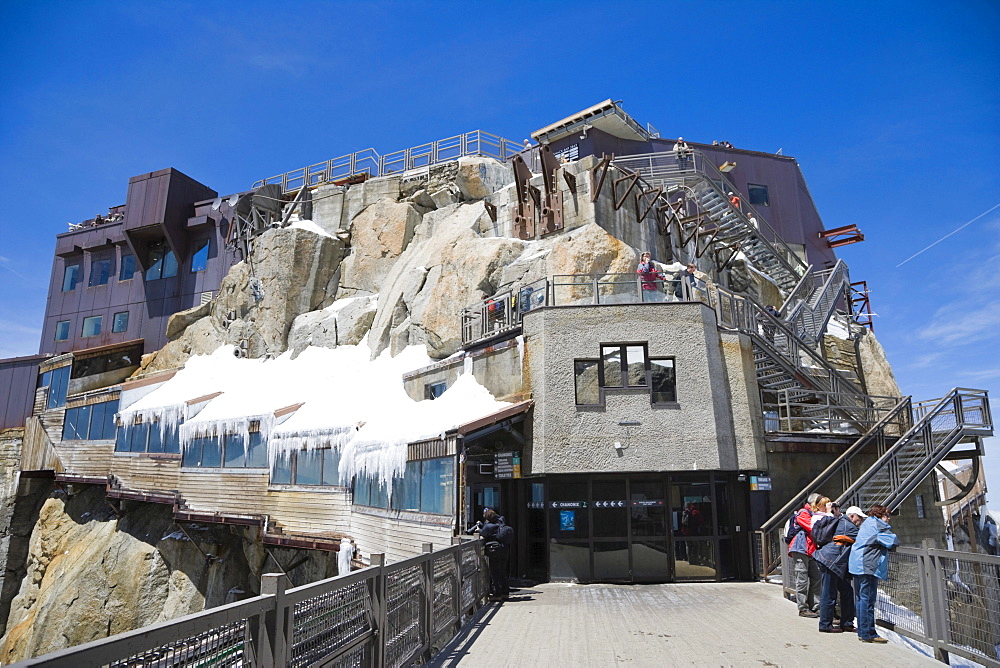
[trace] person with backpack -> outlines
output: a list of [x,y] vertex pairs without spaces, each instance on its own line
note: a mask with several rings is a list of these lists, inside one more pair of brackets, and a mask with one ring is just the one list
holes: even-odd
[[891,531],[889,509],[883,505],[873,505],[869,511],[868,516],[861,525],[848,561],[848,570],[852,574],[857,598],[858,636],[862,642],[884,644],[889,641],[876,634],[874,609],[877,597],[878,580],[888,579],[888,551],[895,549],[900,539]]
[[[832,514],[816,518],[813,524],[812,535],[817,547],[813,557],[819,566],[822,577],[819,631],[825,633],[854,632],[855,599],[848,567],[848,561],[858,534],[858,528],[866,516],[858,506],[852,506],[842,515],[838,504],[830,503]],[[834,613],[839,594],[841,611],[839,626],[834,625]]]
[[800,617],[819,618],[819,600],[821,576],[817,565],[812,557],[816,547],[811,534],[813,516],[815,511],[813,505],[820,500],[821,495],[814,492],[808,496],[805,505],[790,519],[785,538],[788,545],[788,552],[791,563],[796,601]]
[[509,594],[509,587],[507,579],[508,559],[510,550],[513,540],[513,530],[492,508],[485,508],[483,513],[484,521],[479,531],[481,537],[484,542],[484,547],[489,564],[490,576],[490,601],[503,601]]

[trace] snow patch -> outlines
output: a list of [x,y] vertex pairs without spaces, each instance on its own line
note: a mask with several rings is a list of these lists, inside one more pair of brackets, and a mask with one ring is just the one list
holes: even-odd
[[307,220],[297,220],[288,225],[288,228],[293,229],[300,229],[322,236],[330,238],[335,238],[334,236],[324,230],[311,220],[305,219]]

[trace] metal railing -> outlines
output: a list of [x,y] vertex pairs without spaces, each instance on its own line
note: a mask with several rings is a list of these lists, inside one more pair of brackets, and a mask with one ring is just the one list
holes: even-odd
[[786,300],[781,309],[782,318],[793,332],[806,342],[814,345],[822,340],[827,324],[850,284],[847,264],[839,259],[832,269],[814,273],[811,266]]
[[501,137],[479,130],[469,132],[383,155],[370,148],[257,181],[251,188],[257,188],[266,184],[280,184],[284,193],[297,191],[304,185],[313,186],[350,179],[354,177],[374,177],[396,174],[456,160],[466,156],[492,157],[502,162],[523,149],[521,145]]
[[938,660],[948,663],[950,653],[989,666],[1000,667],[1000,557],[988,555],[932,549],[926,543],[918,548],[901,547],[889,553],[888,579],[880,583],[876,607],[876,624],[929,646]]
[[400,666],[426,661],[447,644],[469,617],[485,603],[488,590],[488,574],[481,540],[466,540],[435,552],[425,543],[423,555],[386,565],[383,555],[372,555],[372,566],[356,572],[285,590],[286,575],[274,574],[263,575],[260,595],[256,597],[27,660],[14,665],[51,667],[84,665],[125,667],[154,666],[284,666],[301,667],[313,665]]
[[[768,431],[837,433],[858,435],[869,429],[891,411],[899,402],[898,397],[865,395],[869,403],[858,417],[858,407],[853,403],[846,404],[842,401],[844,394],[812,390],[807,392],[800,389],[785,389],[777,391],[777,402],[773,404],[765,403],[763,408],[777,413],[775,428]],[[844,419],[844,414],[851,414],[853,419],[849,422]]]

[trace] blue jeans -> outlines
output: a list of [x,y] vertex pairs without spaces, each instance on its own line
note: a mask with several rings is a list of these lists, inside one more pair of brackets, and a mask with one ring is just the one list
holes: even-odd
[[819,626],[820,630],[828,630],[832,628],[837,598],[839,594],[841,607],[840,626],[843,628],[851,625],[855,614],[855,608],[854,593],[850,581],[839,576],[834,572],[823,565],[819,564],[822,575],[822,583]]
[[861,640],[870,640],[877,637],[874,612],[877,595],[878,578],[874,575],[854,575],[853,579],[857,597],[858,636]]

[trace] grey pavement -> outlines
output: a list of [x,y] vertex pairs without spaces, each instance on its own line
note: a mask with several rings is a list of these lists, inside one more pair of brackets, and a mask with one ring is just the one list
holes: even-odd
[[431,663],[438,666],[654,666],[677,665],[716,666],[939,666],[944,665],[907,647],[894,644],[880,645],[861,643],[855,634],[819,634],[816,620],[797,617],[795,605],[783,599],[779,586],[762,583],[700,583],[661,585],[573,585],[548,583],[520,590],[505,603],[487,605]]

